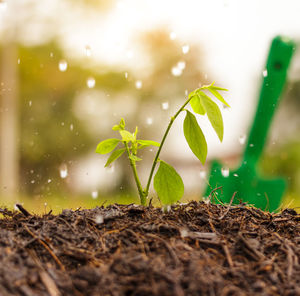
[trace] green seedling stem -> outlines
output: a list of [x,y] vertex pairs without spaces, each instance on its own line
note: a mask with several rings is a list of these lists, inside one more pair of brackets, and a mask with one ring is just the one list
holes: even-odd
[[159,156],[166,139],[171,128],[175,120],[182,111],[184,111],[185,106],[189,103],[192,98],[193,97],[191,97],[186,100],[186,101],[182,106],[177,112],[174,116],[171,117],[170,121],[166,130],[162,138],[161,143],[155,156],[149,176],[147,184],[145,191],[146,196],[148,196],[150,186],[155,168],[159,159]]
[[[159,157],[162,149],[173,123],[181,112],[186,111],[186,115],[183,126],[184,134],[187,142],[192,151],[204,165],[207,154],[207,144],[202,131],[194,115],[189,111],[185,107],[190,103],[192,109],[194,113],[201,115],[207,115],[221,142],[223,138],[223,121],[221,113],[218,106],[204,91],[205,90],[212,94],[218,100],[223,104],[228,105],[219,92],[220,91],[225,91],[226,89],[218,87],[213,84],[203,86],[191,92],[185,102],[170,120],[160,143],[154,141],[137,139],[138,127],[133,134],[125,129],[125,122],[123,117],[118,125],[114,125],[112,129],[120,133],[122,139],[113,138],[105,140],[99,143],[96,150],[97,153],[104,154],[112,152],[105,165],[108,166],[126,151],[130,163],[137,188],[141,204],[146,206],[150,187],[157,164],[161,163],[154,177],[154,188],[161,202],[165,205],[171,204],[179,200],[184,195],[184,185],[180,176],[172,166],[163,161]],[[154,158],[146,186],[144,189],[139,178],[136,166],[136,162],[142,160],[137,156],[138,150],[152,145],[158,147],[157,153]],[[126,147],[121,149],[116,149],[120,142]]]

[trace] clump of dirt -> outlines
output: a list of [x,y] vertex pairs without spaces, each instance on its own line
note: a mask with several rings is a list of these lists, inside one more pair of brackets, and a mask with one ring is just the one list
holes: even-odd
[[29,296],[40,295],[61,296],[68,295],[115,295],[155,295],[159,296],[212,295],[300,295],[300,215],[290,208],[275,215],[243,205],[235,206],[224,206],[201,202],[191,202],[186,204],[172,206],[169,212],[164,213],[161,209],[134,205],[114,205],[73,211],[65,210],[59,215],[47,214],[43,216],[32,215],[21,207],[21,212],[0,209],[3,217],[0,221],[0,295],[6,296],[15,295]]

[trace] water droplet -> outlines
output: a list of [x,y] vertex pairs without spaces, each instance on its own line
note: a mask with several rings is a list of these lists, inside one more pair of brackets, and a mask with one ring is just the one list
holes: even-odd
[[106,167],[106,171],[111,174],[114,173],[115,169],[114,165],[112,164],[113,165],[108,165],[110,166]]
[[238,177],[238,174],[234,173],[233,175],[234,177]]
[[152,125],[153,123],[153,118],[151,117],[147,117],[146,122],[148,125]]
[[182,71],[179,67],[175,66],[176,67],[172,67],[171,72],[173,76],[177,77],[181,75],[182,73]]
[[65,72],[67,70],[68,64],[66,60],[60,60],[59,63],[59,69],[61,72]]
[[185,96],[188,96],[189,93],[187,89],[185,91]]
[[201,179],[205,179],[206,177],[206,171],[204,170],[200,170],[199,174]]
[[128,72],[125,72],[124,77],[125,75],[125,79],[128,79]]
[[17,63],[20,64],[20,58],[18,58]]
[[50,52],[50,57],[53,58],[54,56],[53,52]]
[[28,103],[29,107],[33,106],[32,105],[32,103],[31,99]]
[[89,77],[86,82],[88,88],[94,88],[95,86],[95,82],[96,82],[94,78],[93,77]]
[[268,73],[269,72],[265,69],[263,72],[263,77],[267,77]]
[[186,44],[182,46],[182,50],[183,54],[187,54],[189,52],[190,48],[190,46]]
[[74,127],[74,125],[72,124],[70,124],[70,131],[73,131]]
[[240,141],[238,142],[242,145],[244,145],[246,141],[246,135],[241,135],[238,140]]
[[60,177],[63,179],[67,177],[68,175],[68,170],[66,165],[64,163],[62,166],[61,164],[60,171]]
[[179,61],[177,65],[177,66],[180,70],[184,70],[186,66],[186,65],[185,61]]
[[35,180],[31,180],[31,184],[34,184],[35,182]]
[[64,126],[66,124],[63,122],[61,122],[61,126]]
[[175,32],[172,31],[169,36],[171,40],[175,40],[177,36]]
[[163,102],[162,105],[162,109],[164,110],[168,110],[169,108],[169,103],[167,102]]
[[254,147],[254,144],[252,143],[248,145],[251,147]]
[[85,54],[87,57],[91,57],[92,51],[91,52],[91,47],[88,45],[86,45],[85,48]]
[[221,170],[221,172],[223,176],[224,177],[228,177],[229,175],[229,168],[225,167],[224,166]]
[[103,224],[104,223],[104,219],[103,215],[97,215],[95,218],[95,222],[98,224]]
[[92,191],[92,193],[91,194],[93,199],[97,199],[98,197],[98,191]]
[[138,89],[141,89],[142,87],[142,81],[141,80],[137,80],[135,83],[135,87]]
[[53,180],[49,179],[48,178],[47,183],[51,183],[52,181]]

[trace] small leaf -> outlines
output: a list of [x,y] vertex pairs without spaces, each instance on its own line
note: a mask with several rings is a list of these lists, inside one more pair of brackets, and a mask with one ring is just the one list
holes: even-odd
[[204,136],[202,131],[197,122],[196,118],[191,112],[187,110],[186,116],[184,122],[183,129],[184,127],[184,134],[187,142],[189,146],[192,151],[197,157],[201,162],[203,164],[204,164],[207,156],[207,144]]
[[216,90],[227,91],[228,91],[228,89],[220,87],[218,87],[212,84],[209,88]]
[[125,128],[125,121],[122,117],[119,124],[119,125],[122,130],[126,129]]
[[111,155],[109,157],[105,165],[106,168],[108,166],[117,159],[124,153],[126,149],[125,148],[121,148],[123,149],[120,149],[113,151]]
[[140,149],[153,145],[152,146],[160,147],[159,146],[161,145],[158,142],[149,140],[137,140],[137,144],[138,143],[141,145],[137,148]]
[[112,128],[112,130],[116,131],[121,130],[120,126],[118,125],[114,125]]
[[163,161],[160,161],[160,165],[158,170],[154,178],[154,187],[160,199],[163,204],[171,204],[179,200],[183,196],[184,192],[184,185],[182,180],[180,176],[172,166]]
[[199,95],[195,94],[197,95],[194,95],[190,101],[190,104],[194,112],[201,115],[204,115],[206,112],[204,108],[201,103]]
[[211,123],[221,142],[222,142],[223,138],[223,122],[222,115],[219,108],[217,104],[212,101],[204,92],[198,92],[201,97],[201,101],[207,113],[208,118]]
[[[212,88],[208,88],[209,91],[220,101],[227,106],[230,107],[230,106],[225,100],[219,92],[211,87]],[[224,88],[223,90],[225,90]]]
[[133,134],[128,131],[124,130],[120,130],[120,133],[122,137],[122,141],[128,142],[132,141],[133,143],[135,140],[135,138]]
[[98,145],[95,152],[97,153],[104,154],[110,153],[113,149],[114,150],[120,141],[119,139],[111,138],[113,139],[108,139],[101,142]]
[[132,154],[128,157],[132,160],[135,161],[140,161],[143,160],[135,155]]

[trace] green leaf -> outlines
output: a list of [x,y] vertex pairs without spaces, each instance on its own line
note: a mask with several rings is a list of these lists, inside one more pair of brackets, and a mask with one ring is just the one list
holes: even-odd
[[223,122],[222,115],[219,108],[217,104],[212,101],[204,92],[198,92],[201,97],[201,102],[205,109],[207,113],[208,118],[211,123],[221,142],[222,142],[223,138]]
[[200,98],[198,94],[194,95],[190,101],[190,104],[194,112],[201,115],[204,115],[206,112],[204,108],[201,103]]
[[126,129],[125,128],[125,122],[124,118],[121,118],[119,125],[122,130]]
[[184,127],[184,134],[187,142],[189,146],[192,151],[197,157],[201,162],[203,164],[204,164],[207,156],[207,144],[204,136],[202,131],[197,122],[196,118],[190,111],[186,110],[186,116],[184,122],[183,129]]
[[108,139],[103,141],[98,144],[95,152],[101,154],[105,154],[109,153],[116,148],[116,147],[120,141],[119,139],[111,138],[113,139]]
[[140,149],[153,145],[151,146],[154,146],[159,147],[160,145],[161,144],[155,141],[147,140],[137,140],[137,143],[141,145],[137,148]]
[[212,88],[208,88],[209,91],[220,101],[227,106],[230,107],[230,106],[225,100],[219,92],[211,87]]
[[126,149],[125,148],[121,148],[123,149],[120,149],[113,151],[111,155],[109,157],[105,165],[106,168],[108,166],[117,159],[124,153]]
[[132,160],[135,161],[140,161],[143,160],[135,155],[132,154],[128,157]]
[[184,192],[184,185],[182,180],[180,176],[172,166],[163,161],[160,161],[160,165],[158,170],[154,178],[154,187],[160,199],[163,204],[171,204],[179,200],[183,196]]
[[118,125],[114,125],[112,128],[112,130],[116,131],[121,130],[120,126]]
[[129,142],[131,141],[132,142],[136,141],[135,140],[135,138],[133,134],[128,131],[124,130],[120,130],[121,138],[122,136],[122,141]]
[[215,90],[228,91],[228,89],[220,87],[218,87],[212,84],[212,85],[208,87]]

